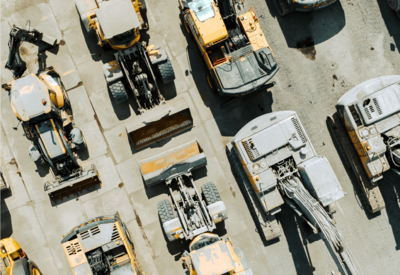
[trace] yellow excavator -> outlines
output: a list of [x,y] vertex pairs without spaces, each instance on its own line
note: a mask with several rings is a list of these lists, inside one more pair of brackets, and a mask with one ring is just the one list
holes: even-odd
[[1,256],[0,261],[0,265],[1,275],[43,275],[38,267],[33,261],[29,260],[27,256],[18,243],[11,237],[0,240],[0,254]]

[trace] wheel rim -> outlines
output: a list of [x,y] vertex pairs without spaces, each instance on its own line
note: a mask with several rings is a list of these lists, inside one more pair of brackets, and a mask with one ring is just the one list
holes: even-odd
[[40,271],[38,269],[34,268],[32,270],[32,275],[41,275]]

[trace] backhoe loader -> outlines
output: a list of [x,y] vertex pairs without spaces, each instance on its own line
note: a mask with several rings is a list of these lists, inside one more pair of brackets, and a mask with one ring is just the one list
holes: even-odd
[[0,240],[0,254],[1,256],[0,261],[0,265],[1,275],[42,275],[42,274],[39,268],[33,261],[29,260],[27,256],[18,243],[11,237]]
[[179,0],[179,5],[186,31],[194,38],[196,46],[204,60],[207,67],[207,81],[212,91],[216,91],[220,96],[242,96],[267,87],[267,82],[275,75],[279,68],[271,49],[262,30],[253,7],[249,11],[245,11],[242,1],[228,0]]
[[88,220],[76,226],[64,236],[61,242],[64,251],[74,275],[144,275],[136,256],[133,242],[131,239],[130,233],[117,212],[117,214],[101,216]]
[[75,0],[76,6],[81,18],[83,24],[87,32],[94,30],[98,39],[99,46],[109,45],[117,51],[114,55],[116,59],[108,63],[103,64],[103,71],[111,93],[117,105],[128,100],[128,95],[122,80],[126,78],[135,97],[139,112],[143,113],[145,109],[150,109],[161,103],[165,100],[161,94],[157,84],[156,77],[160,78],[164,84],[172,82],[175,78],[175,75],[171,63],[165,50],[160,47],[156,47],[153,45],[146,46],[146,42],[140,41],[140,31],[145,30],[149,27],[145,21],[147,8],[145,0]]
[[185,251],[182,257],[184,268],[184,275],[223,275],[227,274],[244,275],[251,275],[253,274],[245,256],[240,248],[234,246],[230,238],[220,238],[217,234],[204,233],[194,238],[189,247],[189,252]]
[[337,113],[328,118],[329,124],[334,130],[347,157],[353,169],[365,195],[368,201],[368,209],[373,213],[379,211],[385,207],[384,201],[377,182],[383,178],[383,173],[390,169],[400,176],[400,75],[392,75],[390,76],[384,76],[368,80],[356,86],[350,90],[341,97],[336,105]]
[[207,232],[211,232],[216,228],[216,224],[228,218],[225,205],[222,201],[214,183],[210,182],[203,185],[201,194],[197,189],[193,181],[192,171],[205,166],[207,162],[205,155],[200,146],[197,140],[193,140],[171,149],[157,155],[144,159],[138,160],[142,176],[147,186],[153,186],[163,182],[167,185],[171,199],[160,201],[157,205],[158,213],[168,240],[172,241],[180,239],[191,240],[198,235]]
[[15,79],[9,83],[3,85],[3,89],[8,91],[12,109],[17,118],[22,125],[24,131],[24,135],[32,142],[28,151],[30,159],[38,165],[45,163],[49,165],[55,179],[52,183],[46,182],[43,188],[54,202],[64,197],[101,183],[94,164],[91,169],[86,171],[77,163],[77,154],[72,151],[86,148],[85,139],[80,129],[74,126],[73,121],[72,110],[69,98],[58,73],[51,66],[37,75],[31,74],[21,78]]
[[239,186],[244,189],[255,210],[266,240],[271,240],[280,236],[280,229],[274,216],[281,211],[281,205],[286,203],[293,209],[295,213],[307,223],[315,233],[320,235],[338,266],[343,274],[360,274],[356,266],[356,262],[352,257],[335,222],[331,217],[335,211],[335,202],[344,196],[342,189],[338,180],[328,161],[325,157],[317,155],[296,113],[292,111],[282,111],[263,115],[251,121],[238,132],[227,148],[240,180]]
[[306,12],[318,10],[327,7],[337,1],[338,0],[273,0],[278,12],[281,16],[283,16],[294,11],[301,12]]

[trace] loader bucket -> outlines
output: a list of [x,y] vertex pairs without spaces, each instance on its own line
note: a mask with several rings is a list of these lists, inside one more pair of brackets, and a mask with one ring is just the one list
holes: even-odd
[[53,202],[60,200],[62,201],[65,198],[69,198],[71,194],[77,196],[86,191],[87,192],[92,188],[93,190],[101,187],[101,181],[96,168],[93,164],[90,170],[85,171],[81,168],[77,171],[75,176],[72,177],[65,181],[57,181],[51,184],[47,182],[45,185],[45,190],[48,195]]
[[[188,129],[193,127],[193,119],[189,108],[185,100],[178,100],[175,105],[164,108],[155,109],[154,112],[149,114],[147,118],[143,117],[144,121],[138,125],[127,124],[126,129],[130,140],[135,150],[139,149]],[[154,114],[157,109],[156,115]]]
[[143,178],[147,186],[151,186],[167,180],[175,178],[180,175],[185,174],[202,167],[206,165],[207,161],[204,153],[199,145],[197,140],[193,140],[188,142],[154,156],[144,159],[138,161]]

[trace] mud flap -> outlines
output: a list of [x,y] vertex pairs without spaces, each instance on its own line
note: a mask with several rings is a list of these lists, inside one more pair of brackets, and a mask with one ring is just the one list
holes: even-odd
[[174,135],[185,130],[190,129],[194,125],[192,116],[189,108],[185,100],[183,99],[177,102],[174,106],[169,106],[165,108],[161,108],[155,109],[152,113],[148,113],[148,115],[143,117],[143,122],[139,124],[127,124],[126,130],[130,140],[135,150],[142,148],[156,142]]
[[44,187],[45,191],[49,196],[52,201],[63,200],[66,196],[67,198],[71,195],[75,195],[80,192],[93,188],[97,185],[101,186],[101,181],[97,170],[95,166],[96,165],[92,165],[90,170],[85,171],[81,168],[76,171],[75,174],[65,181],[56,181],[52,183],[46,182]]
[[148,186],[152,186],[157,184],[187,173],[191,171],[205,166],[207,162],[206,157],[197,140],[193,140],[191,141],[171,149],[149,158],[138,160],[140,170],[146,185]]

